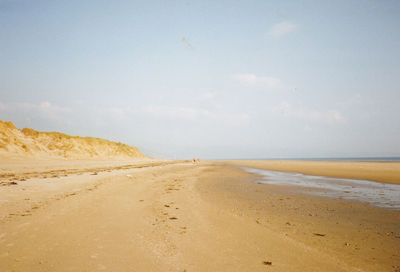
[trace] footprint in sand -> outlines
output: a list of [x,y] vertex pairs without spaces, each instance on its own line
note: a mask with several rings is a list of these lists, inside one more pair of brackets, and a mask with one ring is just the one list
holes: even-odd
[[1,182],[0,185],[3,186],[18,185],[18,183],[14,181],[10,182]]

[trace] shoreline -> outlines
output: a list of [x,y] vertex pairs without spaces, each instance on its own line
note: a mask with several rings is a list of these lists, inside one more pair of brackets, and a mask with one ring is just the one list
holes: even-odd
[[[231,211],[238,216],[245,217],[266,228],[271,229],[305,246],[324,253],[349,266],[366,271],[391,271],[396,264],[400,262],[400,237],[400,211],[372,206],[367,203],[354,200],[332,198],[301,193],[296,187],[255,183],[258,178],[234,166],[233,170],[220,172],[214,180],[208,182],[208,186],[213,187],[216,196],[209,199]],[[233,173],[237,175],[247,175],[237,182],[231,182],[229,176]],[[345,270],[352,271],[348,266]],[[202,182],[198,182],[201,187]],[[221,165],[222,168],[227,166]],[[228,168],[233,166],[227,165]]]
[[364,162],[342,161],[323,161],[279,160],[226,160],[219,162],[231,165],[238,165],[246,167],[275,171],[298,173],[316,176],[365,180],[385,183],[400,184],[400,162]]

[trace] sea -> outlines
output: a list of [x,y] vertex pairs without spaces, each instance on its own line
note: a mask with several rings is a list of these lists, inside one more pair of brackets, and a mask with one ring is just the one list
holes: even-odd
[[312,161],[345,161],[364,162],[393,162],[400,161],[400,157],[340,157],[320,158],[314,158],[310,157],[308,158],[272,158],[252,159],[243,159],[246,160],[291,160]]

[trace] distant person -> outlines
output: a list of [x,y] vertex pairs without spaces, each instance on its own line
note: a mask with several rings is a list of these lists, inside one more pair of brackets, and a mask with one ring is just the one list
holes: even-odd
[[195,163],[196,165],[196,159],[194,157],[192,161],[194,165]]
[[197,163],[200,164],[200,160],[201,159],[197,158]]

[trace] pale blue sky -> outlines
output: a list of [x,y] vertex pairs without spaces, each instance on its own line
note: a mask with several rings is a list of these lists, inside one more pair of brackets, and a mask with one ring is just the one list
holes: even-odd
[[44,131],[59,131],[75,135],[102,137],[135,145],[151,156],[187,158],[195,156],[206,158],[332,157],[351,156],[400,156],[400,150],[400,49],[400,1],[48,1],[0,0],[0,119],[13,121],[18,127],[30,127]]

